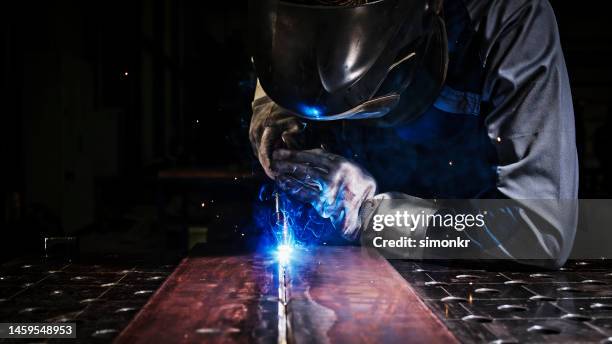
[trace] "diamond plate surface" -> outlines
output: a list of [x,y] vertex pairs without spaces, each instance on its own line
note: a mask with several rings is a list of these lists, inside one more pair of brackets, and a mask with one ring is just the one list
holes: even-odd
[[[174,269],[174,265],[151,264],[114,256],[96,259],[96,263],[60,263],[31,260],[8,263],[0,266],[0,322],[76,322],[78,339],[89,342],[109,342],[123,329]],[[0,339],[0,342],[12,342],[8,339]],[[43,338],[36,343],[45,342]]]
[[420,262],[391,260],[391,264],[408,281],[426,303],[462,342],[520,343],[595,343],[607,341],[612,335],[612,263],[606,260],[590,261],[570,261],[560,271],[516,271],[516,266],[506,269],[498,267],[481,269],[472,264],[465,268],[455,263],[450,266]]

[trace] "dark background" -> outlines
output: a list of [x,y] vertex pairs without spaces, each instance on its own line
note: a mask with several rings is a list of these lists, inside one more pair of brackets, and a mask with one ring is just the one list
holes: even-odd
[[[195,241],[242,240],[252,234],[247,226],[253,198],[262,179],[252,174],[257,165],[252,156],[247,135],[254,78],[246,48],[248,34],[247,1],[142,0],[138,1],[60,1],[11,2],[0,13],[0,125],[2,145],[0,260],[26,253],[40,254],[44,237],[77,236],[83,252],[127,251],[134,253],[185,252]],[[607,197],[612,193],[609,144],[612,76],[612,31],[606,11],[598,11],[593,4],[551,0],[558,19],[574,96],[581,169],[580,193],[582,198]]]

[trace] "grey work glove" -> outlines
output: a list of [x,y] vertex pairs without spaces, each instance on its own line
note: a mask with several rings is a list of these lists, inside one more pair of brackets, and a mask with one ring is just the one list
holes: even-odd
[[277,181],[280,188],[303,202],[311,204],[320,216],[330,219],[334,227],[339,230],[346,239],[353,240],[358,238],[362,222],[360,216],[360,209],[363,202],[375,196],[377,186],[375,181],[371,175],[355,163],[341,156],[329,153],[320,149],[304,151],[293,151],[281,149],[275,151],[273,155],[273,169],[278,176]]
[[253,113],[250,124],[249,137],[254,153],[258,158],[265,172],[270,178],[274,179],[277,177],[271,167],[271,159],[272,153],[275,149],[283,147],[293,149],[299,149],[301,146],[301,133],[306,125],[298,119],[298,118],[276,104],[267,97],[263,97],[253,102]]

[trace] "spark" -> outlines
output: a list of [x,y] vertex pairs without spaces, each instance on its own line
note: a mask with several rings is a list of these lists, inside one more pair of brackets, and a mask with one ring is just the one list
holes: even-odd
[[313,244],[323,242],[327,235],[327,231],[331,232],[331,226],[327,227],[325,223],[314,210],[299,202],[291,199],[288,195],[279,190],[275,184],[266,184],[259,190],[258,201],[263,203],[256,209],[255,218],[258,227],[266,231],[265,250],[283,271],[290,268],[297,258],[302,250]]

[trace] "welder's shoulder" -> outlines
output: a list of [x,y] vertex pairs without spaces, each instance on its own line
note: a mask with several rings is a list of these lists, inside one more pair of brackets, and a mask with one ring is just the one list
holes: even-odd
[[548,0],[463,0],[464,3],[477,30],[485,30],[491,32],[514,23],[519,23],[523,21],[536,20],[545,21],[554,20],[554,12]]
[[[540,40],[541,46],[558,47],[558,30],[555,15],[551,5],[548,0],[463,0],[471,19],[474,30],[479,33],[481,40],[481,56],[487,59],[492,49],[498,45],[499,40],[508,39],[521,42]],[[519,39],[516,35],[526,37]],[[550,52],[559,50],[555,49]]]

